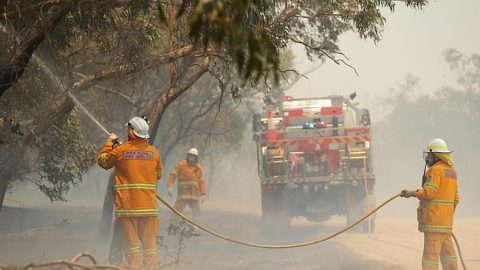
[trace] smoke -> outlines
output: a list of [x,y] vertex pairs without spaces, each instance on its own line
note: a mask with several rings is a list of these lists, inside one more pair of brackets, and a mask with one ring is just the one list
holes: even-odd
[[[456,217],[466,217],[479,216],[480,212],[477,207],[480,188],[477,182],[477,177],[476,167],[478,163],[477,154],[480,150],[480,145],[475,142],[478,136],[478,115],[475,108],[479,105],[479,95],[471,92],[446,87],[435,92],[430,96],[420,93],[419,80],[412,80],[407,77],[407,83],[401,85],[389,95],[379,99],[384,107],[389,109],[383,112],[384,118],[373,123],[374,168],[377,178],[377,198],[400,192],[403,189],[417,189],[421,187],[421,178],[423,174],[424,164],[422,157],[422,152],[428,141],[434,138],[443,138],[453,152],[453,157],[458,176],[460,203],[456,213]],[[412,203],[405,201],[402,206],[391,212],[381,213],[387,216],[411,216],[414,211]]]

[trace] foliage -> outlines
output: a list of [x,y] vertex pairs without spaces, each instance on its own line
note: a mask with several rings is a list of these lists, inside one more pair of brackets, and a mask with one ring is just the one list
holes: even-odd
[[[3,70],[12,70],[25,64],[33,53],[45,60],[46,65],[56,68],[52,71],[108,126],[116,127],[134,114],[149,114],[156,108],[163,108],[179,97],[190,102],[176,102],[166,125],[172,125],[165,129],[167,141],[186,130],[194,131],[185,143],[205,141],[206,134],[213,134],[214,140],[236,147],[245,128],[245,121],[238,112],[233,112],[235,105],[231,100],[220,106],[222,112],[210,111],[190,125],[179,127],[175,113],[185,114],[187,122],[195,116],[191,112],[200,113],[228,93],[236,101],[251,94],[251,86],[270,89],[270,84],[288,76],[293,71],[280,60],[292,43],[303,46],[310,59],[323,61],[329,59],[339,64],[348,62],[337,46],[339,36],[346,31],[354,31],[362,38],[379,41],[385,21],[383,11],[394,10],[395,2],[390,0],[288,1],[268,0],[204,0],[162,1],[140,0],[104,1],[82,0],[35,0],[31,1],[0,1],[0,24],[7,29],[0,47],[0,65],[11,67]],[[40,170],[42,177],[36,183],[54,200],[60,200],[70,185],[76,183],[89,160],[85,156],[91,149],[81,143],[74,133],[78,131],[77,123],[70,115],[71,107],[60,89],[45,77],[46,73],[31,61],[25,73],[27,78],[17,81],[15,85],[1,94],[2,118],[15,120],[15,129],[24,132],[25,136],[15,135],[4,127],[1,132],[8,138],[2,148],[5,153],[0,158],[7,160],[9,156],[31,153],[18,158],[23,161],[13,166],[2,163],[1,169],[15,174],[20,178],[31,176],[32,170]],[[206,90],[190,86],[205,74],[212,75],[206,81],[215,79],[219,83]],[[427,0],[406,0],[407,7],[422,8]],[[93,125],[85,124],[82,128],[93,138],[95,134]],[[69,151],[61,158],[48,152],[47,147],[53,147],[57,154],[61,151]],[[18,76],[9,73],[2,77],[16,80]],[[191,96],[182,97],[183,93],[192,90]],[[212,118],[216,118],[218,124],[210,125]],[[42,160],[41,167],[35,160]],[[111,131],[122,131],[119,127]],[[14,152],[17,147],[23,151]]]
[[50,132],[44,134],[38,143],[39,149],[39,178],[35,179],[35,183],[45,195],[53,201],[64,200],[63,195],[69,191],[71,185],[75,185],[81,181],[82,177],[95,162],[95,147],[91,144],[83,144],[82,139],[79,119],[75,110],[61,123],[55,124]]
[[[191,35],[196,42],[200,40],[206,45],[212,42],[226,46],[231,58],[235,59],[239,72],[246,79],[253,77],[256,82],[262,76],[267,76],[272,71],[278,82],[279,66],[279,52],[286,49],[290,42],[303,44],[310,58],[314,56],[320,59],[328,57],[336,61],[332,54],[338,53],[338,36],[346,30],[355,30],[361,38],[371,38],[376,42],[380,40],[381,30],[386,20],[381,13],[380,8],[386,7],[393,11],[395,6],[394,2],[390,0],[378,0],[372,1],[366,0],[330,1],[316,0],[312,1],[240,0],[200,0],[194,2],[195,9],[191,21]],[[410,0],[405,3],[418,9],[426,4],[427,0]]]
[[[42,76],[27,76],[13,86],[12,90],[0,100],[0,117],[3,123],[0,127],[0,137],[4,143],[0,145],[0,168],[2,172],[0,183],[9,187],[17,181],[34,183],[52,201],[64,200],[64,195],[69,191],[70,187],[80,182],[82,176],[93,163],[95,155],[94,146],[85,142],[80,129],[80,122],[78,112],[73,110],[60,117],[51,117],[58,108],[56,104],[66,98],[65,94],[53,86],[51,81]],[[42,74],[37,65],[32,65],[27,73]]]
[[[337,45],[339,35],[346,31],[356,31],[361,38],[379,41],[385,21],[382,10],[394,11],[396,3],[391,0],[354,0],[332,1],[317,0],[303,1],[255,0],[179,0],[175,32],[179,45],[192,44],[212,49],[212,55],[229,62],[236,64],[238,74],[246,80],[258,82],[259,78],[272,76],[277,83],[282,72],[280,65],[280,55],[292,42],[304,46],[309,57],[323,60],[329,58],[337,63],[345,62]],[[147,0],[117,1],[64,0],[58,3],[38,0],[34,2],[24,2],[8,1],[4,5],[5,15],[15,16],[16,20],[7,21],[12,28],[27,30],[29,25],[42,16],[44,12],[32,12],[36,6],[44,4],[46,10],[50,6],[61,5],[69,11],[63,20],[50,33],[49,44],[66,52],[65,56],[79,56],[79,49],[87,49],[80,55],[103,58],[109,57],[111,63],[120,63],[122,59],[134,62],[149,55],[151,51],[164,46],[163,40],[166,36],[166,11],[173,6],[167,2],[151,1]],[[405,4],[414,8],[420,8],[426,5],[427,0],[406,0]]]
[[168,234],[174,236],[176,240],[176,247],[175,254],[172,254],[174,258],[172,264],[174,264],[176,270],[182,263],[182,257],[185,247],[185,241],[194,236],[194,229],[190,224],[183,220],[171,223],[167,229]]

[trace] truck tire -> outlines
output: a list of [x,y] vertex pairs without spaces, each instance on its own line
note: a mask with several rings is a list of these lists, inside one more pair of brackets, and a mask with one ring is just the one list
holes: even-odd
[[283,227],[289,227],[290,225],[291,218],[290,214],[289,195],[288,189],[283,185],[277,185],[271,190],[265,190],[262,186],[262,214],[263,224],[268,227],[280,228]]
[[368,219],[361,223],[361,229],[363,233],[373,233],[375,230],[375,219],[373,218],[368,218]]
[[[349,186],[346,193],[347,217],[347,224],[350,225],[356,221],[368,212],[375,207],[375,196],[373,186],[367,194],[358,187]],[[375,229],[375,223],[376,215],[374,214],[356,226],[358,227],[353,230],[358,231],[365,233],[373,233]]]

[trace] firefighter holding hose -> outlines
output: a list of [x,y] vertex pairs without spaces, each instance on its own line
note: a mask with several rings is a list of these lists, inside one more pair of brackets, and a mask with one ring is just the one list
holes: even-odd
[[426,164],[429,168],[424,176],[422,189],[416,190],[403,190],[400,195],[405,198],[414,197],[419,198],[420,202],[417,212],[418,226],[419,231],[424,232],[424,249],[422,261],[422,270],[434,270],[438,269],[440,259],[444,270],[458,270],[456,254],[452,242],[452,234],[453,218],[456,207],[459,202],[459,198],[457,188],[457,176],[451,156],[452,151],[449,150],[445,141],[441,139],[437,138],[430,141],[424,151],[424,157]]
[[143,269],[154,270],[158,268],[158,260],[156,238],[159,229],[158,212],[156,197],[157,180],[161,178],[163,169],[159,154],[156,148],[148,144],[149,128],[146,118],[134,117],[126,124],[129,141],[116,147],[119,138],[114,134],[110,134],[110,139],[106,142],[98,156],[98,165],[106,170],[115,167],[114,194],[114,212],[120,226],[120,231],[123,249],[130,267],[137,269],[142,269],[142,250],[143,252]]

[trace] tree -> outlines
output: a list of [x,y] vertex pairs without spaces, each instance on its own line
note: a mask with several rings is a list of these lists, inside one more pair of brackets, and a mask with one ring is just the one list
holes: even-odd
[[[49,34],[62,23],[68,25],[71,33],[61,39],[66,47],[79,40],[76,29],[95,32],[121,34],[122,21],[143,22],[144,26],[142,30],[152,31],[148,37],[152,38],[158,31],[160,26],[149,19],[156,16],[161,20],[165,20],[164,5],[174,6],[180,3],[176,19],[173,18],[175,8],[169,8],[170,48],[174,52],[177,48],[177,36],[172,33],[173,21],[184,25],[187,35],[180,41],[195,45],[201,42],[203,51],[208,48],[214,56],[221,55],[235,60],[239,72],[246,80],[255,75],[255,80],[271,72],[278,78],[279,51],[286,48],[289,42],[302,44],[311,57],[327,57],[338,63],[343,61],[333,56],[339,53],[336,43],[339,34],[348,30],[356,30],[361,38],[371,38],[375,41],[380,40],[380,33],[385,21],[379,9],[386,6],[393,11],[396,4],[390,0],[368,1],[357,1],[351,0],[332,2],[319,0],[315,1],[246,1],[240,0],[220,1],[182,1],[167,3],[146,0],[100,1],[34,1],[30,4],[9,2],[3,2],[1,18],[4,23],[11,23],[13,28],[23,27],[27,34],[20,42],[8,64],[2,70],[2,85],[0,95],[23,74],[24,68],[32,54]],[[127,74],[131,72],[133,67],[121,66],[116,70],[85,78],[76,85],[82,87],[94,81],[111,78],[118,73]],[[426,5],[427,0],[405,0],[407,6],[420,7]],[[140,40],[135,44],[129,44],[137,49],[144,46],[144,40]],[[96,35],[96,41],[108,47],[110,41],[100,39]],[[157,59],[156,66],[172,60]],[[123,14],[117,12],[120,7],[124,7]],[[188,51],[189,45],[182,51]],[[181,58],[183,54],[176,56]]]
[[[151,116],[156,132],[167,107],[192,87],[197,80],[208,74],[219,80],[219,93],[228,92],[236,99],[253,87],[262,85],[268,88],[293,71],[288,68],[283,68],[279,61],[281,53],[292,43],[303,45],[311,59],[330,60],[338,64],[348,64],[337,46],[338,36],[345,31],[356,31],[360,37],[378,41],[385,21],[380,8],[386,7],[393,11],[395,4],[391,0],[299,1],[278,1],[210,0],[194,1],[106,0],[102,1],[82,0],[37,0],[33,1],[0,1],[0,24],[6,31],[2,55],[0,74],[0,98],[25,100],[31,93],[20,85],[22,76],[38,77],[43,72],[31,67],[31,58],[43,59],[40,67],[46,65],[64,81],[65,86],[87,103],[94,103],[97,111],[111,110],[100,117],[106,123],[124,121],[127,114],[142,113]],[[36,106],[37,110],[54,110],[48,116],[53,119],[61,119],[70,114],[74,106],[68,99],[59,97],[56,102],[43,108]],[[15,118],[21,119],[19,129],[31,136],[44,135],[31,127],[39,118],[23,113],[21,109]],[[419,8],[426,4],[426,0],[407,0],[406,5]],[[41,132],[49,130],[54,124],[50,121],[43,124]],[[13,108],[5,111],[5,118],[13,118]],[[38,95],[47,95],[47,91],[40,85]],[[12,143],[8,142],[1,148],[13,150]],[[147,84],[157,86],[138,89]],[[12,168],[0,166],[6,172]],[[122,104],[114,108],[116,102]]]
[[[407,77],[406,83],[400,85],[393,89],[391,96],[384,100],[386,118],[375,125],[375,152],[376,175],[383,180],[379,181],[380,189],[395,192],[405,188],[418,186],[420,182],[423,168],[421,153],[422,149],[431,138],[444,138],[454,151],[453,158],[458,171],[460,191],[464,205],[474,205],[479,189],[477,183],[477,173],[473,169],[477,161],[477,154],[480,150],[479,145],[475,143],[480,132],[480,114],[478,110],[480,103],[480,86],[478,78],[480,71],[480,55],[475,54],[467,56],[453,49],[449,49],[444,54],[445,60],[450,67],[452,73],[457,76],[457,85],[443,87],[430,94],[424,94],[420,87],[420,80],[412,76]],[[396,159],[400,162],[392,162]]]
[[[53,201],[64,201],[64,194],[73,186],[79,183],[83,176],[94,161],[95,148],[92,144],[86,143],[83,139],[79,124],[78,112],[72,107],[63,108],[63,114],[58,113],[59,108],[55,105],[56,101],[62,100],[63,93],[59,93],[55,88],[49,87],[50,81],[34,78],[27,80],[23,80],[14,86],[16,90],[25,94],[25,99],[18,99],[9,93],[0,100],[0,150],[0,161],[2,172],[0,179],[0,210],[7,190],[15,181],[25,182],[29,181],[34,184]],[[32,121],[28,130],[24,129],[25,121]],[[49,108],[43,111],[39,108]]]

